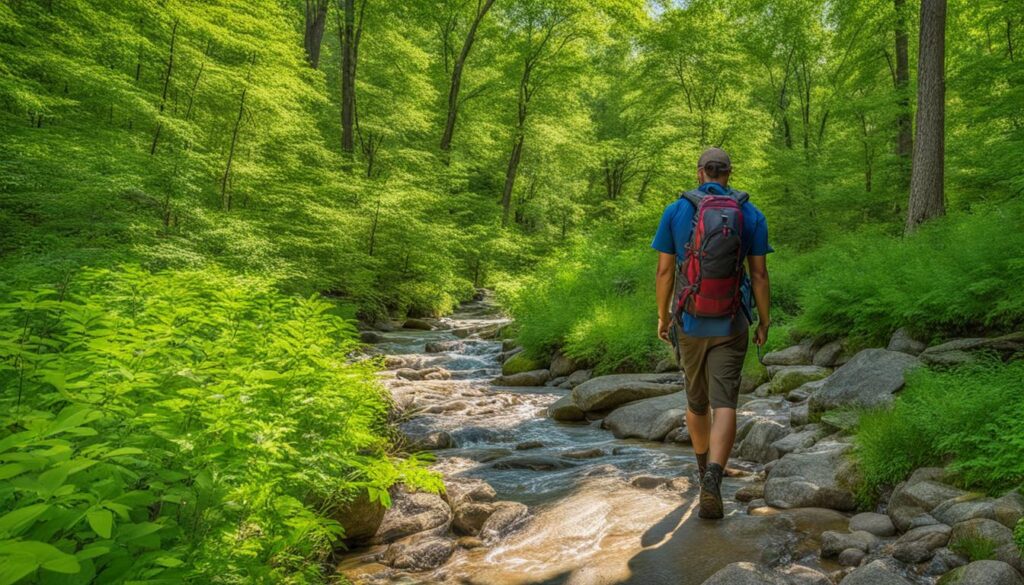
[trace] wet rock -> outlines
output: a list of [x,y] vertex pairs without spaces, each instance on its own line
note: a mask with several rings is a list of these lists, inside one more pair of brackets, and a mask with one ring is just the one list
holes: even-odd
[[837,561],[841,566],[855,567],[859,565],[866,555],[866,552],[857,548],[850,548],[842,551],[837,557]]
[[865,531],[880,537],[886,537],[896,535],[896,529],[890,518],[884,514],[869,512],[865,512],[855,515],[850,519],[849,526],[849,531]]
[[455,443],[452,436],[446,431],[432,431],[420,434],[406,433],[406,447],[408,451],[424,451],[445,449],[453,447]]
[[898,529],[905,532],[916,525],[922,525],[935,523],[934,518],[928,513],[937,506],[944,501],[964,495],[963,491],[931,479],[921,479],[915,480],[914,476],[909,480],[897,486],[890,498],[888,508],[888,514]]
[[567,376],[561,376],[556,378],[552,378],[545,382],[545,386],[550,387],[560,387],[567,381]]
[[685,424],[686,397],[684,391],[676,393],[633,401],[614,410],[603,419],[602,427],[611,430],[616,438],[638,438],[655,441],[660,441],[672,430]]
[[941,524],[913,528],[898,538],[892,546],[892,556],[901,561],[912,564],[921,562],[931,558],[934,550],[945,546],[949,541],[951,530],[949,526]]
[[803,429],[798,432],[787,435],[771,444],[771,448],[778,452],[780,457],[786,454],[809,448],[825,435],[825,431],[818,425],[806,425]]
[[605,452],[602,448],[593,448],[569,451],[561,453],[561,456],[572,459],[589,459],[599,457],[605,455]]
[[865,531],[859,531],[848,533],[843,533],[836,531],[826,531],[821,534],[821,548],[820,553],[823,558],[832,558],[836,557],[843,551],[849,549],[855,549],[860,550],[866,553],[871,551],[878,545],[879,541],[878,537]]
[[772,375],[770,384],[771,384],[770,390],[772,394],[785,394],[794,389],[807,383],[825,378],[831,373],[830,369],[817,366],[788,366],[780,367],[773,372],[769,371]]
[[453,329],[452,332],[456,337],[463,338],[467,338],[471,336],[476,336],[482,339],[492,339],[498,337],[502,330],[503,324],[497,323],[485,324]]
[[425,344],[425,353],[438,353],[461,350],[464,346],[464,342],[459,340],[448,340],[444,341],[433,341]]
[[1004,562],[993,560],[979,560],[957,568],[946,574],[939,580],[938,585],[1024,585],[1024,578],[1011,566]]
[[384,554],[383,562],[397,569],[419,571],[435,568],[443,564],[453,553],[455,546],[454,540],[437,536],[421,537],[414,537],[405,541],[393,543]]
[[549,369],[552,377],[556,377],[567,376],[577,370],[579,366],[574,360],[565,355],[559,350],[554,353]]
[[485,481],[481,479],[458,477],[449,477],[445,479],[446,492],[444,496],[451,507],[456,507],[465,502],[489,502],[494,500],[496,496],[494,488]]
[[381,343],[385,339],[383,335],[376,331],[368,330],[360,331],[360,342],[368,344],[374,344]]
[[789,366],[808,365],[812,363],[813,355],[812,345],[810,339],[799,344],[780,350],[767,353],[763,357],[763,363],[767,366]]
[[792,565],[778,569],[785,577],[789,585],[833,585],[828,576],[821,572],[810,568],[799,565]]
[[506,437],[499,431],[494,429],[477,426],[468,426],[453,430],[451,433],[453,443],[460,446],[464,446],[471,443],[495,442],[502,441]]
[[592,370],[588,369],[584,369],[582,370],[577,370],[569,375],[566,381],[570,388],[574,388],[579,385],[589,380],[592,376]]
[[495,469],[528,469],[537,471],[559,469],[570,467],[571,464],[557,457],[548,455],[541,455],[527,455],[507,457],[492,464]]
[[846,465],[845,454],[850,448],[848,444],[834,443],[820,443],[806,452],[788,454],[779,459],[769,473],[765,488],[765,498],[769,505],[781,508],[810,507],[820,507],[841,510],[853,510],[856,506],[853,494],[849,487],[840,481]]
[[993,520],[984,517],[960,522],[953,526],[949,538],[950,546],[954,548],[958,542],[969,540],[986,540],[992,543],[997,547],[1014,542],[1013,531],[1009,528]]
[[473,536],[462,536],[456,540],[457,546],[464,549],[472,549],[485,546],[485,543],[477,537]]
[[968,495],[944,501],[933,509],[930,514],[941,522],[950,525],[967,520],[978,518],[995,519],[995,507],[994,500],[987,498],[980,498],[975,494]]
[[997,546],[993,554],[993,560],[999,560],[1011,565],[1020,573],[1024,576],[1024,555],[1021,551],[1016,542]]
[[790,427],[772,419],[764,417],[758,417],[754,422],[750,430],[739,445],[737,451],[737,457],[763,463],[776,459],[781,455],[773,444],[790,433]]
[[779,571],[760,564],[745,562],[734,562],[721,569],[704,581],[702,585],[790,585],[790,581]]
[[365,544],[377,533],[385,514],[386,508],[378,502],[370,500],[367,491],[361,491],[354,499],[339,506],[332,518],[340,523],[345,531],[344,542],[349,545],[358,545]]
[[585,420],[585,414],[574,403],[571,395],[565,395],[560,398],[550,405],[547,410],[548,416],[554,420],[561,421],[568,421],[572,422]]
[[666,485],[670,482],[671,478],[666,477],[648,476],[638,476],[630,480],[630,484],[635,487],[642,489],[654,489]]
[[920,355],[920,359],[925,363],[932,366],[952,367],[972,362],[983,353],[994,353],[1005,360],[1024,350],[1024,331],[993,338],[956,339],[945,343],[927,348]]
[[764,494],[764,482],[756,482],[745,485],[737,490],[734,496],[735,499],[740,502],[748,502],[759,499],[762,499]]
[[549,371],[546,369],[539,369],[507,375],[502,375],[491,382],[495,385],[512,386],[529,386],[536,387],[543,386],[549,377]]
[[616,374],[593,378],[575,387],[572,391],[573,400],[578,407],[585,412],[608,410],[632,401],[669,394],[683,390],[680,373],[667,373],[665,374]]
[[898,574],[897,569],[890,564],[882,560],[876,560],[856,569],[845,577],[842,581],[842,585],[913,585],[910,581]]
[[494,511],[487,519],[481,527],[479,533],[481,539],[486,543],[493,542],[510,533],[522,525],[528,517],[528,507],[520,502],[499,502]]
[[538,440],[531,440],[518,443],[514,446],[516,450],[527,450],[541,448],[544,446],[544,443]]
[[1016,491],[1011,491],[999,498],[993,503],[994,511],[994,518],[1003,525],[1011,528],[1015,527],[1017,523],[1024,515],[1024,495]]
[[477,535],[484,523],[495,510],[495,504],[487,502],[466,502],[456,507],[453,514],[452,527],[461,534],[470,535]]
[[402,327],[406,329],[410,329],[430,331],[434,328],[432,324],[423,319],[411,318],[407,318],[403,324]]
[[663,441],[684,444],[692,444],[687,426],[681,426],[668,433]]
[[888,345],[886,349],[890,351],[902,352],[913,356],[917,356],[928,347],[926,343],[917,340],[912,337],[906,328],[900,328],[895,331],[891,337]]
[[805,425],[809,422],[809,406],[806,402],[801,404],[793,406],[790,411],[790,417],[791,425],[797,427]]
[[835,367],[844,364],[844,349],[842,341],[837,340],[825,344],[816,350],[812,360],[812,364],[821,367]]
[[748,502],[747,509],[747,513],[753,515],[759,515],[757,510],[765,510],[772,511],[773,509],[768,506],[766,502],[763,498],[756,498]]
[[873,408],[892,402],[894,393],[903,387],[906,372],[920,366],[920,361],[915,357],[902,353],[879,349],[867,349],[858,353],[848,362],[836,370],[810,398],[809,402],[811,414],[841,407]]
[[392,495],[392,506],[387,509],[375,534],[369,541],[374,544],[392,542],[402,537],[423,532],[442,533],[448,528],[451,518],[451,511],[448,505],[440,495],[422,492],[409,492],[404,489],[397,489]]
[[753,394],[758,397],[763,398],[771,395],[771,384],[769,381],[758,386],[754,389]]
[[945,547],[934,550],[931,560],[923,570],[924,574],[932,576],[942,575],[956,568],[967,564],[969,559]]

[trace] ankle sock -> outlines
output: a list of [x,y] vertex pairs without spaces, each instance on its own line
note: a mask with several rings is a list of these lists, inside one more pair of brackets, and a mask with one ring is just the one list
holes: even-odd
[[705,451],[704,453],[695,453],[698,466],[698,473],[701,479],[708,467],[708,457],[709,451]]

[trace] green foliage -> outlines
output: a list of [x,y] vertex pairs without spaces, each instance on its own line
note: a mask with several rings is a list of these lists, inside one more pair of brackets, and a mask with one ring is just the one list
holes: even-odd
[[879,486],[896,484],[916,467],[947,464],[964,485],[995,493],[1021,484],[1024,480],[1024,423],[1020,415],[1024,406],[1024,390],[1019,383],[1024,377],[1024,362],[1017,361],[1006,365],[997,362],[972,365],[945,372],[918,370],[909,375],[906,387],[899,395],[891,409],[862,413],[856,435],[856,453],[864,479],[861,496],[866,502],[875,499]]
[[1022,554],[1024,554],[1024,517],[1018,521],[1014,531],[1015,541]]
[[967,557],[972,562],[982,560],[989,560],[994,558],[996,548],[996,544],[991,540],[983,537],[964,537],[950,543],[949,548],[957,553]]
[[15,291],[0,308],[0,413],[0,559],[2,582],[51,582],[62,573],[73,583],[155,580],[220,583],[320,581],[320,565],[344,531],[344,519],[333,516],[338,504],[364,490],[386,503],[389,485],[402,481],[437,491],[441,483],[417,459],[399,460],[388,455],[385,393],[375,382],[372,365],[350,361],[345,355],[356,347],[353,326],[334,314],[334,305],[319,299],[281,296],[264,279],[233,277],[207,270],[151,274],[135,268],[83,272],[64,286]]

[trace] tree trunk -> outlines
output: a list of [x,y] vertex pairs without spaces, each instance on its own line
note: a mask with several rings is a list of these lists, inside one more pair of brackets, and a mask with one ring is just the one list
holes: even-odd
[[[913,146],[911,116],[911,109],[908,92],[909,78],[909,63],[907,21],[907,9],[904,0],[894,0],[896,16],[895,37],[895,87],[898,97],[898,104],[896,153],[899,158],[901,169],[901,180],[905,181],[910,171],[910,161]],[[906,182],[901,184],[906,187]]]
[[329,2],[328,0],[305,0],[305,24],[304,45],[308,60],[312,69],[317,69],[320,57],[322,39],[325,27]]
[[341,44],[342,59],[341,72],[341,100],[342,150],[349,158],[353,157],[355,144],[355,107],[356,76],[358,49],[362,28],[363,12],[365,8],[366,0],[360,1],[359,16],[357,21],[356,14],[356,0],[338,0],[339,10],[342,14],[342,20],[339,24],[339,33]]
[[[173,24],[172,33],[170,40],[168,58],[163,83],[162,96],[159,111],[162,115],[166,106],[168,91],[173,70],[175,41],[179,21],[176,19]],[[150,155],[155,155],[162,128],[162,121],[158,120],[151,146]]]
[[458,99],[460,90],[462,73],[471,48],[475,40],[476,32],[480,23],[493,4],[495,0],[484,0],[484,4],[478,8],[476,15],[468,31],[459,55],[456,61],[452,72],[448,100],[448,107],[446,123],[440,144],[440,150],[447,152],[450,148],[456,122],[459,103]]
[[508,164],[502,198],[502,204],[503,210],[502,223],[503,227],[507,225],[511,203],[511,198],[517,174],[522,152],[524,141],[524,136],[521,128],[515,140]]
[[918,68],[918,104],[916,118],[916,134],[913,151],[913,164],[908,212],[905,233],[912,233],[922,222],[945,214],[943,189],[944,169],[944,101],[945,93],[944,70],[944,37],[946,17],[946,0],[922,0]]

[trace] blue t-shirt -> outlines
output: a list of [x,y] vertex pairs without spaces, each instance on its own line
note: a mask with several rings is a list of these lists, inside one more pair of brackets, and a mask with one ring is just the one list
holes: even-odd
[[[693,217],[696,210],[692,203],[683,198],[679,198],[666,207],[651,245],[655,249],[663,253],[676,255],[677,268],[682,263],[686,245],[691,235]],[[768,242],[767,222],[763,213],[748,200],[742,207],[744,218],[743,234],[741,238],[745,256],[762,256],[774,251]],[[683,317],[683,332],[694,337],[709,337],[730,335],[732,328],[732,318],[699,318],[684,312]],[[741,290],[744,311],[748,321],[752,323],[750,279],[744,274]],[[728,190],[716,182],[706,182],[697,189],[709,194],[725,194]]]

